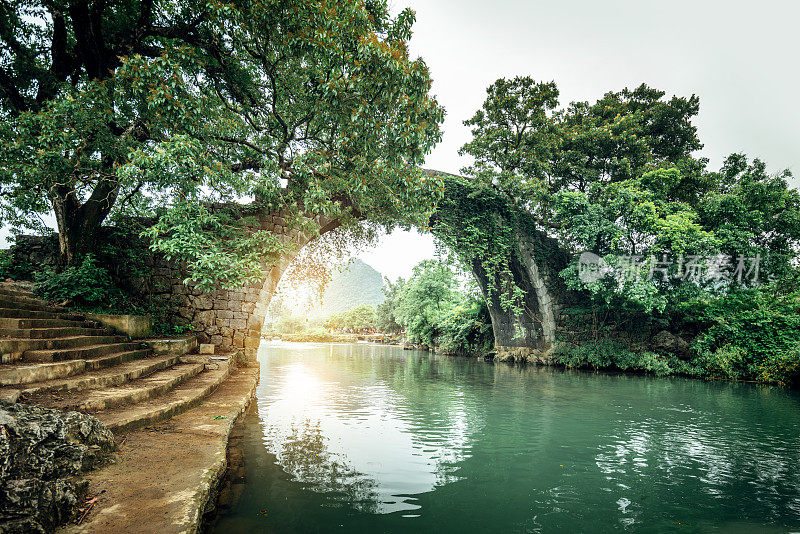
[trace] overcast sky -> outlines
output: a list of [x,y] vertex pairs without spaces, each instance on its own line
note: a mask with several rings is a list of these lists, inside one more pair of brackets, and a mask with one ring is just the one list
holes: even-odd
[[[393,12],[410,6],[418,14],[411,43],[412,55],[424,57],[434,79],[433,91],[447,111],[443,140],[426,160],[426,167],[455,173],[467,163],[456,152],[469,138],[469,129],[461,124],[483,104],[486,87],[498,78],[527,74],[537,80],[555,81],[560,89],[562,105],[577,100],[595,101],[606,92],[644,83],[678,96],[699,95],[701,111],[695,122],[705,148],[699,153],[711,159],[711,168],[718,168],[726,155],[738,151],[765,160],[772,171],[788,168],[800,175],[800,102],[797,95],[800,78],[800,0],[764,0],[753,2],[710,0],[547,0],[392,0]],[[408,234],[388,236],[380,246],[358,256],[389,277],[406,276],[419,260],[434,255],[431,238]]]

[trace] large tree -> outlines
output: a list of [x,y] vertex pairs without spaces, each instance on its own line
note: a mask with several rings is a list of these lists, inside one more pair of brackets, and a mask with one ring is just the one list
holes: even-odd
[[[462,246],[461,255],[469,257],[472,250],[482,250],[482,262],[500,272],[513,242],[526,233],[541,232],[558,238],[561,246],[571,253],[590,251],[605,257],[607,262],[622,269],[621,261],[639,261],[630,277],[619,279],[620,270],[610,271],[604,279],[587,282],[578,278],[574,265],[561,274],[571,289],[585,290],[614,310],[664,311],[670,302],[687,301],[690,293],[700,291],[697,282],[680,273],[680,255],[702,257],[702,270],[711,267],[707,258],[724,256],[734,263],[720,266],[733,270],[739,257],[761,257],[761,280],[790,277],[800,244],[800,195],[788,186],[789,171],[768,175],[764,163],[736,154],[728,158],[720,172],[709,171],[706,160],[693,157],[693,152],[702,147],[692,121],[700,109],[696,96],[665,98],[665,92],[645,86],[607,93],[595,103],[577,102],[559,109],[557,88],[553,82],[537,82],[526,76],[510,80],[500,79],[488,88],[485,104],[465,124],[472,126],[473,139],[461,150],[474,158],[474,163],[463,171],[471,178],[470,187],[486,189],[524,215],[517,224],[519,233],[507,228],[478,230],[471,233],[469,251]],[[654,262],[666,254],[670,256],[658,269],[668,268],[670,273],[648,280]],[[494,237],[482,245],[474,241],[482,235]],[[719,279],[711,280],[708,289],[719,289]],[[464,221],[473,214],[455,214]]]
[[[94,247],[100,226],[110,214],[131,211],[161,215],[161,224],[151,234],[166,252],[183,253],[198,270],[253,269],[254,261],[239,263],[232,260],[250,245],[270,245],[269,239],[224,234],[229,225],[207,209],[207,201],[253,199],[264,209],[286,209],[343,218],[368,215],[379,223],[416,221],[438,193],[438,186],[414,169],[438,138],[443,111],[429,93],[431,81],[423,61],[410,59],[405,45],[414,17],[408,9],[391,18],[385,1],[191,0],[20,0],[0,5],[0,194],[4,224],[33,226],[36,216],[52,210],[56,217],[63,264],[72,264]],[[217,238],[208,238],[208,229],[218,229]]]

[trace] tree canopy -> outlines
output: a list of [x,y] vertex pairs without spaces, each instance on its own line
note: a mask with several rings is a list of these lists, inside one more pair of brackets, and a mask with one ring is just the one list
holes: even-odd
[[[588,311],[610,319],[611,328],[668,327],[697,338],[693,349],[702,356],[703,371],[742,379],[796,375],[798,338],[792,315],[798,292],[797,260],[800,249],[800,194],[789,186],[789,170],[770,174],[765,163],[736,153],[728,157],[720,170],[709,170],[707,160],[694,156],[701,146],[693,120],[700,108],[697,96],[666,98],[664,92],[645,85],[606,94],[595,103],[577,102],[559,108],[557,86],[552,82],[537,82],[526,76],[510,80],[500,79],[488,88],[485,104],[465,124],[472,127],[472,139],[461,150],[475,161],[462,171],[465,177],[445,177],[448,193],[434,219],[434,232],[468,267],[478,262],[489,275],[489,289],[511,296],[502,305],[518,306],[521,298],[509,284],[509,261],[522,235],[535,235],[544,246],[556,239],[559,248],[572,254],[575,260],[557,275],[572,293],[573,312]],[[748,304],[758,308],[749,315],[758,318],[759,327],[753,331],[738,319]],[[597,263],[597,276],[581,276],[581,252]],[[536,261],[545,261],[553,252],[542,245]]]
[[430,94],[431,79],[422,59],[410,59],[406,46],[415,16],[409,9],[392,18],[384,0],[330,2],[326,0],[133,1],[87,0],[66,3],[23,0],[0,5],[0,148],[0,195],[3,223],[37,227],[38,216],[52,209],[57,221],[63,263],[71,264],[92,248],[99,227],[110,215],[135,213],[160,217],[150,234],[159,249],[171,255],[184,255],[198,278],[233,285],[264,270],[253,250],[284,252],[273,238],[260,232],[240,233],[231,222],[239,216],[212,211],[208,202],[253,199],[259,210],[284,211],[301,221],[320,213],[346,222],[363,216],[380,225],[407,224],[424,219],[441,188],[415,168],[437,140],[444,111]]
[[[800,243],[800,196],[788,186],[789,171],[768,175],[765,163],[734,153],[719,172],[707,170],[707,161],[691,155],[702,146],[691,121],[700,109],[697,96],[665,98],[665,92],[645,86],[608,93],[595,103],[577,102],[559,109],[557,86],[552,82],[537,82],[526,76],[499,80],[487,88],[487,97],[481,109],[464,123],[472,127],[473,138],[461,150],[474,158],[474,163],[462,171],[469,179],[470,196],[489,195],[512,228],[494,228],[477,213],[460,213],[456,205],[454,218],[473,222],[456,231],[461,239],[449,238],[449,244],[470,262],[472,251],[480,251],[481,261],[500,275],[514,237],[514,226],[525,232],[538,231],[554,237],[570,252],[592,251],[613,266],[620,256],[641,258],[641,270],[653,268],[646,261],[666,254],[715,256],[761,258],[764,280],[779,278],[792,270],[791,260],[796,257]],[[637,275],[623,282],[614,277],[583,283],[574,267],[562,274],[572,289],[587,290],[608,304],[634,303],[644,311],[664,310],[671,291],[678,291],[685,280],[655,285]],[[448,243],[448,229],[442,228],[440,233]],[[674,261],[670,273],[678,272]]]

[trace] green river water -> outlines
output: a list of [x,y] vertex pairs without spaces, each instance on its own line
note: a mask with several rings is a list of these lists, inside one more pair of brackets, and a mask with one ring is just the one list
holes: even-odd
[[447,357],[377,345],[282,344],[270,342],[260,348],[261,373],[256,409],[246,417],[243,442],[247,481],[231,514],[218,518],[216,534],[263,532],[327,532],[368,533],[390,532],[461,533],[484,532],[663,532],[800,533],[800,394],[775,387],[684,379],[602,374],[490,363],[481,360]]

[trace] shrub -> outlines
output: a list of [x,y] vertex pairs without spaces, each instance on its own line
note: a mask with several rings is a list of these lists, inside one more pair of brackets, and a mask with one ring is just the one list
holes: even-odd
[[[727,295],[710,305],[708,311],[708,322],[712,324],[697,337],[693,345],[699,356],[697,363],[710,376],[722,378],[761,380],[765,377],[771,377],[769,381],[784,382],[791,377],[796,360],[793,356],[800,345],[800,291],[781,292],[769,287],[759,289],[735,292]],[[787,365],[787,369],[782,369],[781,365]]]
[[159,336],[183,335],[192,331],[192,326],[188,325],[179,325],[158,321],[153,324],[152,335]]
[[97,264],[93,256],[88,255],[79,266],[66,269],[59,273],[48,269],[36,275],[34,292],[38,296],[47,300],[60,302],[65,301],[74,306],[86,308],[114,308],[122,305],[125,299],[123,294],[115,285],[108,271]]
[[37,270],[36,266],[28,261],[18,261],[9,249],[0,250],[0,279],[25,280],[29,281],[33,279]]
[[749,374],[748,355],[746,350],[741,347],[733,345],[727,345],[714,351],[706,351],[701,354],[696,363],[702,370],[704,375],[713,378],[736,379],[745,379]]
[[757,379],[760,381],[782,385],[800,385],[800,345],[791,350],[777,354],[771,355],[764,360],[758,368]]
[[459,303],[450,308],[437,326],[441,333],[436,341],[443,352],[453,354],[470,356],[487,354],[491,351],[494,341],[492,326],[487,304],[482,296],[473,294],[466,297]]
[[679,367],[675,358],[663,356],[652,352],[646,351],[640,353],[632,351],[618,341],[604,339],[596,342],[586,343],[576,346],[560,343],[554,348],[553,357],[555,362],[569,368],[583,368],[604,369],[626,371],[626,370],[647,372],[660,376],[674,374]]
[[628,365],[622,362],[632,359],[629,354],[624,354],[630,352],[620,343],[610,340],[598,340],[600,341],[573,346],[560,344],[554,352],[554,358],[557,363],[573,368],[589,367],[596,369],[612,368],[615,359],[619,359],[623,366],[622,369],[627,369]]

